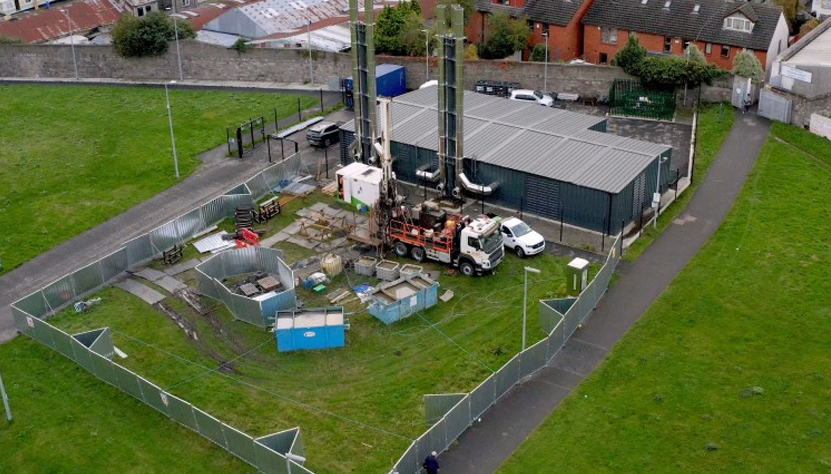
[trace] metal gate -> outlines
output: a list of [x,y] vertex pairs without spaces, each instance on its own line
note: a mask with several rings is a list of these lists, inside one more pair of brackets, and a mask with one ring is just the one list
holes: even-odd
[[560,213],[559,182],[537,176],[527,175],[526,180],[526,206],[527,211],[547,218],[556,219],[560,219]]
[[765,117],[772,120],[777,120],[786,123],[790,123],[791,109],[791,101],[780,95],[774,92],[766,90],[761,90],[758,108],[758,115]]

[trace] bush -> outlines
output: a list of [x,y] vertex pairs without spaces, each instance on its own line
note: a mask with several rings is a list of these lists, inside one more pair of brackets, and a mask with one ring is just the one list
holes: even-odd
[[764,70],[758,58],[751,52],[744,48],[734,59],[732,73],[739,76],[751,78],[754,83],[760,83],[764,81]]
[[531,31],[529,24],[523,19],[516,19],[510,18],[508,14],[504,12],[498,12],[488,17],[487,21],[489,34],[488,38],[482,45],[479,50],[480,57],[484,59],[502,59],[526,47]]
[[612,65],[620,67],[626,72],[631,75],[637,75],[636,70],[640,63],[647,55],[647,50],[639,42],[636,34],[631,32],[626,44],[614,57],[612,61]]
[[177,31],[179,39],[195,38],[196,34],[188,21],[174,21],[164,13],[158,12],[152,12],[140,18],[135,17],[130,14],[125,14],[120,17],[113,28],[112,35],[112,42],[116,53],[123,57],[133,57],[152,56],[164,54],[167,50],[169,42],[175,40]]
[[253,48],[244,38],[240,38],[229,48],[235,50],[241,54],[246,52]]
[[24,43],[21,38],[5,36],[0,36],[0,45],[11,45],[22,44]]
[[529,60],[533,62],[546,62],[546,49],[545,45],[538,44],[534,46],[531,52]]

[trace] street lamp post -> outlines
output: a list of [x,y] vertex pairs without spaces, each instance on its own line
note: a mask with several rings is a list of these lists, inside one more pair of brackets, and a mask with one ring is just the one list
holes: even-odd
[[10,409],[8,399],[2,379],[2,376],[0,376],[0,394],[1,394],[8,422],[11,422],[13,418],[12,417],[12,413]]
[[657,229],[657,220],[659,215],[661,194],[660,191],[660,177],[662,164],[666,162],[667,158],[662,156],[658,160],[658,166],[656,182],[656,190],[653,196],[653,200],[655,203],[655,216],[653,222],[653,229]]
[[[172,147],[176,179],[178,180],[180,177],[178,165],[178,160],[173,127],[172,118],[171,108],[169,96],[168,83],[164,84],[166,98],[167,112],[168,116]],[[170,81],[170,84],[175,84],[177,81]]]
[[425,69],[426,73],[425,82],[429,80],[429,54],[430,56],[429,47],[429,29],[423,29],[422,32],[425,33]]
[[527,314],[527,278],[528,272],[540,274],[540,270],[531,267],[525,266],[524,269],[524,292],[523,311],[522,334],[522,351],[524,351],[526,347],[526,336]]
[[313,68],[312,57],[311,30],[311,26],[312,22],[307,8],[306,12],[307,18],[307,44],[309,56],[309,70],[310,84],[314,84]]
[[543,92],[547,94],[547,69],[549,58],[548,48],[548,44],[549,34],[547,30],[541,34],[544,38],[545,44],[545,52],[544,75],[544,83]]
[[173,0],[172,7],[169,7],[165,10],[171,10],[172,8],[173,14],[169,16],[173,18],[176,49],[179,75],[179,80],[183,82],[183,70],[181,56],[179,41],[178,28],[178,21],[177,21],[175,5],[176,5],[176,0]]
[[71,47],[75,77],[76,80],[79,80],[78,70],[76,56],[74,48],[74,33],[71,20],[70,13],[68,9],[64,9],[63,11],[67,18],[69,30]]

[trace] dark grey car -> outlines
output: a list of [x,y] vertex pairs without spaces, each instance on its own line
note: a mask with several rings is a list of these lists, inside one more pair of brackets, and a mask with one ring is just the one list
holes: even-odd
[[329,121],[322,121],[312,126],[307,132],[307,140],[311,146],[322,147],[328,147],[330,144],[339,142],[339,128],[340,124]]

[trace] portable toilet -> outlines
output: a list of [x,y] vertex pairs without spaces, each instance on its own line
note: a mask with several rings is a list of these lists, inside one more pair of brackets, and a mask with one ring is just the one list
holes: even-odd
[[329,307],[303,310],[277,311],[275,326],[275,330],[278,352],[286,352],[298,350],[309,350],[341,347],[345,346],[345,329],[343,307]]
[[578,296],[588,284],[588,271],[589,263],[587,260],[580,258],[575,258],[567,265],[566,272],[567,283],[566,281],[567,293],[570,296]]

